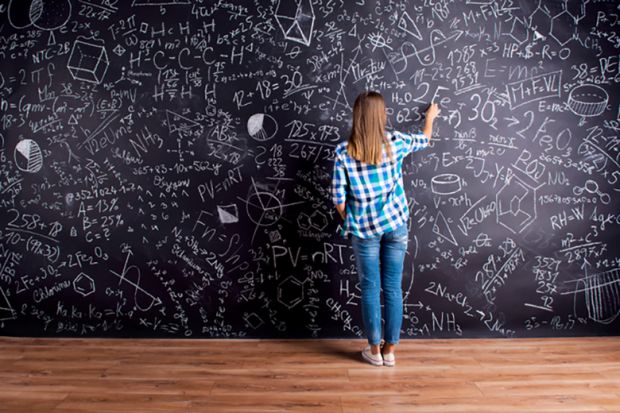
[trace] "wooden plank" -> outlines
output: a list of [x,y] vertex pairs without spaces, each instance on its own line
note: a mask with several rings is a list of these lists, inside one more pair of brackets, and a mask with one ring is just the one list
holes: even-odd
[[269,394],[247,396],[243,395],[214,395],[205,400],[192,400],[191,405],[191,411],[204,412],[233,413],[281,413],[285,412],[296,413],[313,413],[320,412],[341,413],[341,403],[340,396],[296,394],[281,394],[279,395]]
[[0,411],[21,412],[185,412],[195,411],[256,412],[476,412],[620,412],[620,337],[585,337],[580,338],[524,339],[403,340],[397,347],[397,366],[393,368],[370,366],[361,359],[360,351],[366,340],[225,340],[0,338]]
[[608,409],[617,408],[620,401],[617,397],[594,395],[530,397],[526,396],[521,397],[503,396],[494,397],[460,398],[456,401],[453,397],[435,398],[420,397],[405,395],[378,397],[361,395],[358,397],[342,396],[342,413],[373,413],[377,412],[388,413],[493,413],[513,413],[534,412],[538,413],[553,412],[557,413],[590,412],[602,412],[617,411]]

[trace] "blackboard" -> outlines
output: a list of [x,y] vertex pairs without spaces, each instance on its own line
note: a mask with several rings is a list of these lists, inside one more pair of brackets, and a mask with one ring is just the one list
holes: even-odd
[[404,181],[410,204],[410,240],[403,278],[404,318],[401,338],[611,335],[620,332],[620,249],[620,167],[620,7],[617,1],[503,1],[471,0],[377,1],[285,0],[261,1],[119,0],[5,0],[0,3],[0,334],[34,336],[289,338],[322,337],[364,337],[360,309],[360,291],[350,241],[338,236],[340,221],[329,194],[335,145],[348,138],[352,101],[361,90],[379,90],[387,100],[390,130],[418,132],[426,106],[432,99],[441,105],[430,148],[412,154],[404,164]]

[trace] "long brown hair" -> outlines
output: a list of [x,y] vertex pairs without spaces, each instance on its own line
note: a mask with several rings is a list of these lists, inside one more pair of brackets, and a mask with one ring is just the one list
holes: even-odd
[[362,162],[374,165],[379,165],[382,161],[382,151],[383,145],[385,145],[388,156],[392,157],[390,145],[385,136],[386,115],[385,102],[383,97],[379,92],[370,91],[359,94],[354,102],[352,127],[351,134],[348,141],[347,150],[350,156]]

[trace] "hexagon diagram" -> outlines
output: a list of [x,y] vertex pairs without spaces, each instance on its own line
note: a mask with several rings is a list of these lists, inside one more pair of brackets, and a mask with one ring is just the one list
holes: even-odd
[[514,233],[520,233],[536,219],[536,190],[514,174],[496,194],[496,206],[497,222],[505,227]]
[[586,13],[586,4],[591,0],[582,0],[580,1],[567,1],[565,6],[568,13],[574,18],[575,22],[577,22],[585,17]]
[[530,27],[534,32],[534,40],[541,38],[545,39],[549,34],[551,30],[551,16],[540,4],[533,13],[529,17],[529,23]]
[[303,283],[293,276],[289,276],[284,280],[280,283],[277,289],[277,297],[278,301],[289,309],[294,307],[304,300],[304,288]]
[[510,32],[507,34],[514,39],[517,43],[521,44],[528,39],[528,33],[526,24],[523,20],[519,18],[515,18]]
[[95,284],[93,279],[85,273],[81,272],[73,281],[73,287],[75,291],[85,297],[89,295],[95,291]]
[[562,46],[566,45],[569,41],[573,39],[576,27],[574,19],[568,11],[566,9],[551,19],[551,27],[550,36],[552,37]]

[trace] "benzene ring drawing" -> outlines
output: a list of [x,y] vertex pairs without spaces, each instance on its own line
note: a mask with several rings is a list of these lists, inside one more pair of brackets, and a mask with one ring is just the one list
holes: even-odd
[[85,297],[95,292],[95,285],[94,281],[91,277],[84,273],[80,272],[73,282],[73,287],[75,291]]
[[276,8],[275,18],[285,38],[289,40],[301,43],[309,47],[311,42],[315,17],[311,0],[280,0]]
[[280,284],[277,289],[277,298],[280,303],[289,309],[293,308],[304,300],[304,283],[292,275],[283,280]]
[[514,174],[496,194],[496,208],[497,222],[514,233],[520,233],[535,220],[537,216],[536,207],[536,193],[535,189]]

